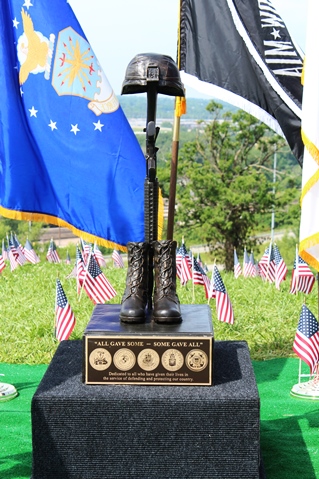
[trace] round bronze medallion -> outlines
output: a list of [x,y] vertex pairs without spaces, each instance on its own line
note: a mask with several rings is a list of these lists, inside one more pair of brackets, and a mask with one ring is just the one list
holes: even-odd
[[178,350],[176,349],[167,349],[163,354],[161,360],[162,364],[166,370],[171,371],[176,371],[180,369],[183,366],[184,360],[183,354]]
[[134,353],[129,349],[125,348],[121,348],[114,354],[113,359],[114,364],[117,368],[118,369],[122,371],[127,371],[131,369],[135,364],[136,360],[136,357]]
[[95,348],[91,353],[89,357],[89,362],[92,368],[100,371],[105,370],[110,366],[112,362],[112,358],[110,353],[105,349],[101,348]]
[[160,359],[158,354],[155,350],[151,349],[143,349],[139,354],[137,360],[138,364],[140,368],[146,371],[151,371],[155,369],[156,369],[160,362]]
[[192,371],[197,372],[204,370],[207,367],[208,363],[208,358],[205,352],[199,349],[194,349],[190,351],[189,351],[185,359],[186,366]]

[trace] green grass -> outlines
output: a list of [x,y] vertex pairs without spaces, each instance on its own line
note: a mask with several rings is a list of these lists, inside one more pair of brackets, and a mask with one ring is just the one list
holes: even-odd
[[[9,264],[0,275],[0,362],[23,364],[48,364],[53,356],[58,344],[54,336],[54,313],[56,278],[59,277],[67,297],[76,317],[76,325],[70,339],[81,339],[95,307],[84,291],[80,301],[76,291],[75,278],[66,279],[74,265],[52,264],[43,261],[36,265],[27,264],[11,272]],[[318,300],[317,282],[310,296],[306,296],[300,293],[296,296],[289,294],[290,276],[281,284],[281,291],[276,290],[275,285],[266,283],[259,278],[234,278],[232,273],[221,273],[233,306],[235,317],[235,325],[228,325],[217,320],[216,316],[215,299],[210,300],[215,340],[246,340],[249,346],[252,359],[258,360],[294,356],[292,347],[302,305],[304,301],[317,318]],[[125,286],[126,270],[114,269],[110,262],[103,270],[118,294],[111,302],[120,303]],[[203,286],[195,286],[193,295],[193,287],[188,283],[185,288],[178,285],[178,294],[182,304],[206,304]]]

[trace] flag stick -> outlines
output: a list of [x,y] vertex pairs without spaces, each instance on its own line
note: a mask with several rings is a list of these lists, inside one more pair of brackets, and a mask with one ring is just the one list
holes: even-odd
[[174,124],[173,128],[172,151],[171,164],[170,183],[169,200],[168,211],[167,234],[167,239],[173,240],[174,220],[175,209],[176,189],[177,178],[178,160],[179,140],[180,132],[180,114],[178,114],[178,102],[181,103],[181,97],[176,97],[175,102]]
[[212,293],[214,287],[213,276],[214,270],[216,263],[216,258],[214,261],[212,272],[211,278],[210,287],[208,295],[208,301],[207,303],[209,306],[210,302],[210,301]]
[[194,257],[192,254],[192,304],[196,303],[195,302],[195,292],[194,275]]
[[[274,145],[274,154],[273,173],[273,194],[275,197],[275,188],[276,176],[277,158],[276,145]],[[271,225],[271,241],[274,242],[274,237],[275,217],[275,208],[274,203],[272,208]]]
[[266,282],[268,281],[269,271],[270,262],[271,256],[272,240],[270,243],[269,251],[269,255],[267,267],[266,278]]
[[56,340],[56,333],[57,329],[56,318],[57,302],[57,287],[56,285],[55,300],[54,317],[54,330],[53,335],[54,333],[54,337]]
[[298,273],[299,269],[298,254],[298,246],[296,243],[296,260],[295,258],[296,266],[295,270],[296,284],[296,295],[297,295],[299,291],[298,286],[299,288],[299,277]]
[[[175,209],[176,187],[177,179],[178,157],[179,144],[180,130],[180,120],[181,114],[185,113],[185,104],[182,97],[176,97],[175,100],[174,123],[173,128],[172,151],[171,165],[170,182],[169,201],[168,210],[167,233],[167,240],[173,240],[174,220]],[[177,63],[178,68],[180,71],[180,29],[181,17],[180,19],[181,11],[181,0],[179,1],[178,22],[178,40]]]

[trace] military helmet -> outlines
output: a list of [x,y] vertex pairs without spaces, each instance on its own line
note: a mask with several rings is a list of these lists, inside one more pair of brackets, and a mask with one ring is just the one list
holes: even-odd
[[181,81],[179,71],[176,64],[170,56],[152,53],[143,53],[135,56],[128,65],[124,81],[122,85],[122,94],[130,94],[147,92],[149,82],[156,82],[156,89],[158,93],[166,95],[183,97],[185,96],[183,83]]

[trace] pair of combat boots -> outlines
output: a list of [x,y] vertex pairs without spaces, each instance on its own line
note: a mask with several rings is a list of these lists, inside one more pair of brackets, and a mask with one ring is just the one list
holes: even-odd
[[176,241],[167,240],[165,241],[155,241],[151,244],[143,242],[135,243],[131,242],[127,244],[128,256],[128,268],[126,282],[126,288],[122,299],[120,315],[120,321],[127,323],[141,323],[145,322],[153,287],[153,275],[152,266],[150,272],[150,258],[154,258],[154,262],[155,284],[153,298],[152,317],[155,322],[160,323],[168,323],[173,324],[182,322],[179,299],[176,293]]

